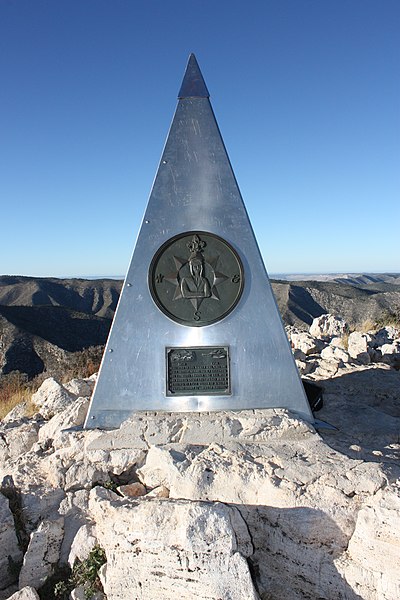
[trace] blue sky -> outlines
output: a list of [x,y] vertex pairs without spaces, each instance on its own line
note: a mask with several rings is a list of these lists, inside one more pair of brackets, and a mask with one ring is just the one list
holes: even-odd
[[177,95],[190,51],[195,53],[211,95],[211,101],[269,273],[400,271],[399,231],[400,213],[400,69],[400,3],[396,0],[257,0],[253,1],[169,0],[0,0],[0,203],[1,207],[0,274],[47,276],[123,275],[126,271],[177,100]]

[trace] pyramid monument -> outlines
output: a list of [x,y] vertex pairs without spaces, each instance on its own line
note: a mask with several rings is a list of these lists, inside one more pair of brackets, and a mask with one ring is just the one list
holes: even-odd
[[262,258],[209,99],[209,94],[195,56],[191,53],[179,93],[177,106],[145,212],[108,340],[85,424],[85,428],[115,428],[134,413],[145,411],[190,412],[274,408],[287,408],[311,423],[313,418],[281,319]]

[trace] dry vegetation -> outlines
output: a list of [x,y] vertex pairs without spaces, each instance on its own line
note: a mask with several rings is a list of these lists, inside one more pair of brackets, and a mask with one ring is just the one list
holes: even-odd
[[[29,381],[27,375],[18,371],[14,371],[8,374],[0,376],[0,420],[4,418],[13,408],[19,404],[24,403],[24,412],[26,416],[31,416],[36,412],[36,408],[31,401],[32,394],[36,392],[44,380],[54,374],[45,371]],[[90,347],[82,351],[73,353],[67,367],[59,378],[62,383],[69,381],[74,378],[83,378],[88,377],[99,370],[103,349],[100,345],[95,347]]]
[[23,403],[25,404],[24,411],[26,416],[30,416],[36,412],[35,406],[31,403],[31,396],[39,387],[45,378],[41,375],[29,381],[26,375],[18,371],[14,371],[6,375],[3,375],[0,380],[0,420],[17,405]]
[[80,351],[72,353],[67,367],[64,370],[61,377],[61,382],[65,383],[74,378],[84,378],[89,377],[94,373],[98,371],[100,366],[101,361],[104,350],[104,346],[93,346]]

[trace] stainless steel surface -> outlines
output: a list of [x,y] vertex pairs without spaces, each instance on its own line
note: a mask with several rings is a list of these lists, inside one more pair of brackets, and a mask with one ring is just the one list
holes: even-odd
[[[180,99],[161,159],[113,323],[85,426],[89,428],[118,427],[131,413],[150,410],[178,412],[279,407],[290,409],[309,421],[313,419],[281,320],[266,271],[209,101],[205,94],[207,90],[195,59],[191,56],[181,90],[189,95]],[[218,322],[201,327],[192,327],[172,321],[161,311],[153,300],[148,286],[148,274],[153,258],[163,244],[175,236],[191,231],[203,231],[219,236],[234,248],[241,260],[244,272],[244,287],[239,302],[229,314]],[[167,347],[196,347],[201,346],[229,346],[231,395],[196,395],[173,397],[166,395],[165,353]]]
[[178,98],[200,97],[209,98],[209,93],[200,70],[194,54],[190,54],[184,77],[178,96]]

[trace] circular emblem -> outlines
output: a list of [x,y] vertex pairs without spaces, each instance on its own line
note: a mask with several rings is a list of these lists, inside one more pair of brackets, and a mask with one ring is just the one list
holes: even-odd
[[155,255],[149,268],[149,288],[155,302],[164,314],[175,321],[188,326],[204,326],[217,322],[230,313],[239,301],[244,285],[242,263],[236,251],[224,240],[216,235],[204,232],[187,232],[168,240]]

